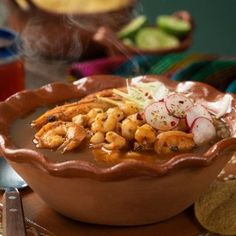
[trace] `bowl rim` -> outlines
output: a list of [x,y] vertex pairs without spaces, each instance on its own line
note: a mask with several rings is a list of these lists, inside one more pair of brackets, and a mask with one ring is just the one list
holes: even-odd
[[[110,167],[101,168],[89,162],[78,160],[74,160],[57,163],[48,162],[42,153],[33,150],[24,148],[17,148],[11,141],[9,133],[11,124],[18,118],[31,112],[37,108],[45,105],[58,103],[64,101],[75,98],[80,99],[89,94],[105,89],[125,86],[125,81],[122,77],[106,75],[100,75],[98,76],[92,76],[81,79],[72,84],[67,84],[59,82],[49,84],[34,90],[27,90],[16,93],[0,104],[0,151],[7,160],[11,162],[15,162],[25,164],[29,164],[54,176],[67,177],[84,177],[106,181],[119,180],[142,176],[156,177],[165,175],[172,170],[183,167],[202,167],[210,165],[215,159],[227,150],[231,150],[236,151],[236,128],[233,124],[236,120],[236,113],[235,109],[226,115],[225,121],[229,126],[233,137],[223,139],[213,145],[205,152],[202,155],[191,153],[180,154],[173,157],[169,160],[163,163],[151,163],[139,160],[126,160]],[[180,83],[161,76],[140,76],[133,79],[137,81],[159,81],[164,83],[167,87],[174,88],[179,88],[185,86],[191,92],[195,89],[200,89],[203,94],[208,90],[212,101],[217,98],[223,97],[225,94],[204,83],[188,81]],[[232,107],[236,108],[236,95],[230,94],[232,97]],[[108,81],[109,79],[111,83],[103,83]],[[202,94],[199,92],[198,97]]]

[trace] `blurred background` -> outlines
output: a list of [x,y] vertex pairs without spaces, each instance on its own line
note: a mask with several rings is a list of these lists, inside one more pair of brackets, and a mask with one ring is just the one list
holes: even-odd
[[[225,0],[227,1],[219,0],[200,0],[196,1],[192,0],[140,0],[136,11],[139,13],[144,13],[149,17],[150,21],[155,22],[156,15],[163,14],[170,14],[178,10],[183,9],[188,10],[192,14],[196,24],[196,30],[194,38],[194,42],[192,46],[189,51],[192,52],[200,52],[217,53],[223,55],[235,55],[236,34],[235,25],[236,0]],[[6,8],[4,5],[4,0],[0,0],[0,25],[3,25],[5,21],[4,20],[6,16]]]
[[153,22],[158,14],[169,14],[177,10],[182,9],[188,10],[192,14],[196,24],[196,30],[194,38],[194,42],[192,46],[189,51],[192,52],[200,52],[215,53],[223,55],[235,55],[236,49],[236,34],[235,25],[236,21],[235,17],[236,7],[236,0],[225,0],[227,1],[219,0],[167,0],[140,0],[140,7],[149,17]]
[[[189,79],[207,82],[214,86],[220,84],[220,88],[225,89],[236,79],[236,61],[234,60],[236,39],[235,22],[236,0],[197,0],[120,0],[86,1],[95,3],[102,2],[118,4],[126,2],[126,6],[121,7],[114,13],[106,12],[84,15],[79,13],[73,14],[67,12],[66,7],[68,1],[58,0],[51,0],[50,11],[39,4],[50,2],[42,0],[0,0],[0,27],[8,27],[19,32],[23,43],[20,51],[26,72],[24,80],[26,88],[35,88],[54,81],[70,82],[85,76],[102,73],[129,76],[141,74],[162,74],[176,80],[182,80]],[[149,25],[156,25],[157,16],[165,14],[169,15],[182,10],[186,10],[195,24],[184,38],[180,38],[180,47],[175,50],[166,50],[148,51],[124,47],[125,43],[116,37],[118,30],[131,20],[133,16],[144,15],[149,19]],[[63,14],[56,12],[57,1],[64,4],[61,10]],[[236,81],[230,91],[236,91]],[[109,27],[112,31],[104,30],[101,26]],[[225,77],[224,82],[220,83],[218,78]],[[25,5],[28,1],[29,6]]]

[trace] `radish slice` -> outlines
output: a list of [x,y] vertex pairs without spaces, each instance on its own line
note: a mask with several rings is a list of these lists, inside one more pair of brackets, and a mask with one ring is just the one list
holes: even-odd
[[154,102],[147,106],[144,112],[144,115],[147,122],[149,124],[153,127],[155,128],[163,131],[168,130],[175,128],[178,124],[179,123],[179,119],[170,115],[169,114],[168,110],[166,108],[165,103],[164,101],[160,101],[158,102]]
[[186,110],[193,106],[193,102],[187,97],[183,95],[179,94],[172,94],[168,96],[165,103],[166,105],[166,107],[170,114],[171,114],[176,117],[181,118],[185,117]]
[[210,141],[216,136],[216,130],[211,120],[208,119],[204,117],[198,117],[193,123],[191,131],[192,132],[194,141],[198,146]]
[[207,109],[202,106],[203,105],[197,104],[189,108],[186,112],[186,122],[189,128],[191,128],[193,124],[194,120],[195,120],[199,117],[204,117],[210,120],[211,122],[212,120],[212,118],[210,114]]

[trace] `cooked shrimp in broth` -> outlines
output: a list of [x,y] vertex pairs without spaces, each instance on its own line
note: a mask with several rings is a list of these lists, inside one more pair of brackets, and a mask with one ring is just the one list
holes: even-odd
[[72,150],[78,147],[81,143],[86,137],[86,131],[83,127],[71,122],[58,121],[54,121],[56,122],[49,123],[42,127],[35,135],[34,143],[35,143],[37,147],[42,148],[48,148],[52,149],[56,148],[62,150],[62,152],[64,152]]
[[[193,151],[205,143],[220,139],[225,128],[224,124],[220,119],[216,119],[213,114],[188,95],[171,91],[167,88],[159,91],[160,85],[152,82],[150,87],[148,83],[138,85],[133,89],[133,87],[103,91],[93,95],[84,98],[80,101],[58,106],[46,112],[31,122],[31,126],[36,129],[34,141],[37,147],[46,149],[59,150],[63,153],[83,148],[91,149],[95,153],[99,153],[103,152],[103,160],[109,161],[109,156],[111,161],[117,160],[117,156],[140,159],[142,155],[165,158],[165,157]],[[164,91],[165,95],[161,100],[155,100],[158,94],[158,99]],[[104,157],[105,153],[107,153],[107,157]]]
[[106,103],[94,102],[83,103],[77,102],[73,102],[75,103],[64,104],[66,105],[57,106],[54,108],[46,112],[36,119],[37,120],[32,121],[31,125],[34,127],[39,128],[48,123],[49,122],[57,121],[58,120],[67,121],[71,121],[72,118],[80,114],[87,114],[90,110],[94,108],[106,109],[111,106],[110,105]]

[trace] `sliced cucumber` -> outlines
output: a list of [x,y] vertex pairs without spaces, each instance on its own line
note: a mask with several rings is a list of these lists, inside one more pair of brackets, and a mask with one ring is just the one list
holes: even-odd
[[180,43],[178,39],[174,36],[168,34],[156,28],[152,27],[147,27],[140,29],[135,38],[135,42],[138,48],[143,49],[152,49],[150,50],[157,49],[165,49],[174,48],[178,47]]
[[132,20],[120,30],[117,34],[119,38],[125,38],[134,36],[134,35],[140,28],[144,26],[147,22],[148,21],[146,16],[142,15],[140,15]]
[[191,26],[190,22],[179,19],[177,17],[173,16],[166,15],[162,15],[158,17],[157,16],[156,22],[158,26],[159,27],[163,30],[170,34],[172,34],[178,36],[183,36],[185,35],[191,30]]

